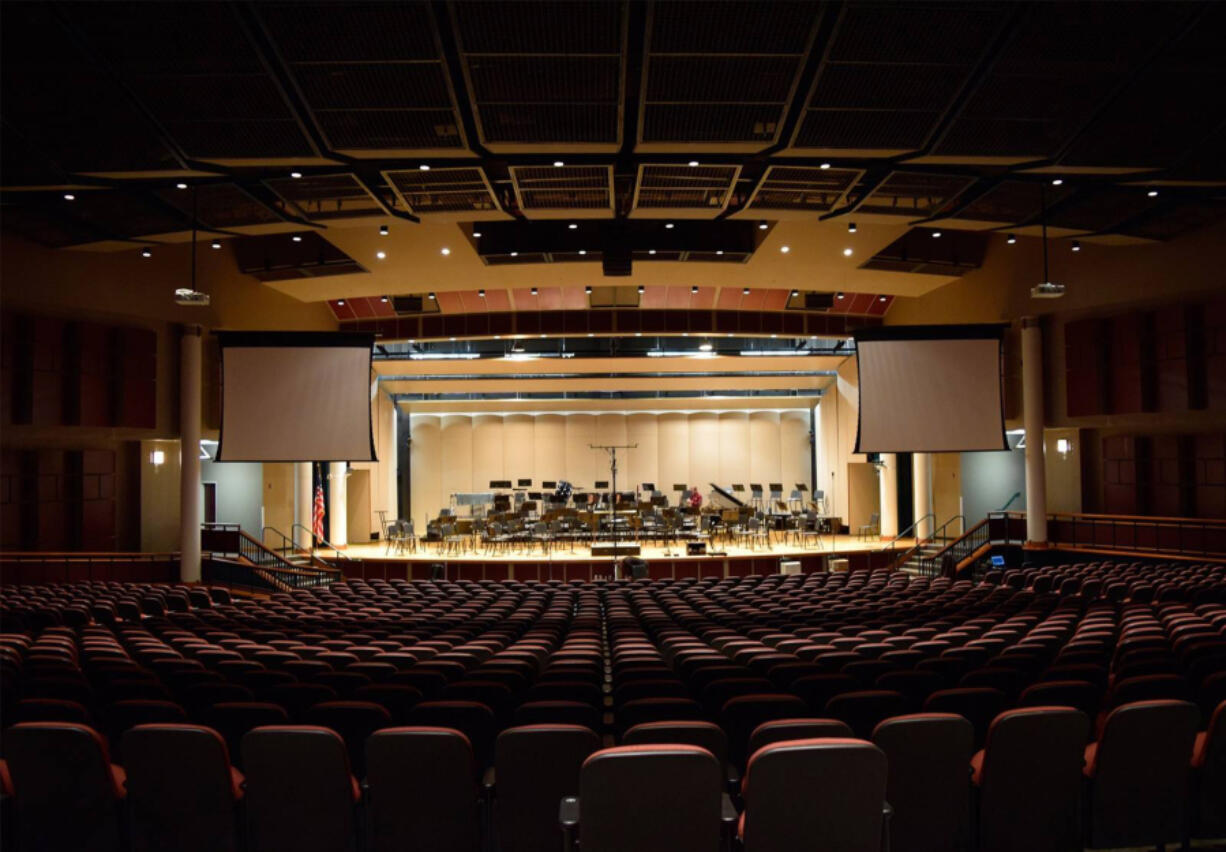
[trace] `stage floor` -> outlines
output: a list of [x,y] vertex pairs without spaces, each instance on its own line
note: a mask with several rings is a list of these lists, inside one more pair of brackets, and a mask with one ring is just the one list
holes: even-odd
[[[458,554],[447,554],[440,544],[419,542],[416,552],[401,553],[389,551],[385,542],[349,544],[342,552],[351,559],[378,560],[484,562],[505,562],[555,560],[610,560],[610,556],[592,556],[587,545],[578,543],[572,548],[567,544],[558,544],[545,553],[539,548],[503,553],[488,554],[481,549]],[[786,546],[779,542],[773,542],[771,548],[717,547],[718,553],[707,553],[705,558],[811,556],[879,551],[888,543],[881,539],[864,540],[850,535],[821,536],[821,547]],[[705,556],[688,556],[683,545],[669,549],[655,544],[644,544],[640,556],[648,561],[666,561],[672,559],[701,559]],[[899,553],[913,545],[914,539],[899,539],[893,545]],[[324,559],[335,552],[321,548],[318,552]]]

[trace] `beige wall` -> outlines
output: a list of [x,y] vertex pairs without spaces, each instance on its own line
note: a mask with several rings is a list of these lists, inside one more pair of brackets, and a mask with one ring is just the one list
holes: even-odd
[[710,481],[726,486],[735,482],[783,483],[786,491],[809,479],[808,422],[804,411],[698,411],[668,412],[539,414],[417,415],[411,416],[412,516],[419,525],[448,505],[453,492],[487,491],[489,480],[531,478],[537,488],[542,480],[568,480],[582,490],[610,477],[607,452],[591,449],[589,444],[639,444],[635,449],[618,451],[620,491],[651,481],[673,500],[672,484],[683,482],[707,492]]
[[873,514],[879,514],[880,506],[880,485],[876,466],[865,462],[848,463],[846,470],[848,483],[849,507],[844,520],[853,534],[862,526],[869,525]]
[[[1051,513],[1077,513],[1082,511],[1082,481],[1081,430],[1073,428],[1058,428],[1044,430],[1044,456],[1046,479],[1047,511]],[[1060,439],[1068,440],[1068,451],[1065,455],[1058,452],[1058,443]]]
[[[351,475],[347,487],[350,516],[349,540],[354,543],[367,540],[371,532],[382,532],[381,521],[378,511],[383,510],[388,521],[398,517],[396,418],[394,401],[386,393],[378,391],[371,403],[372,434],[377,462],[354,462],[349,467],[365,472],[366,476],[360,480]],[[355,497],[355,489],[360,492]]]
[[[932,453],[932,475],[933,511],[937,518],[937,525],[943,524],[961,513],[961,458],[959,453]],[[946,529],[946,534],[957,535],[963,531],[960,524],[953,524]],[[967,519],[968,525],[976,523],[979,519]]]
[[[291,528],[295,519],[295,482],[294,463],[264,463],[262,467],[263,483],[263,493],[264,525],[276,529],[287,536],[291,536]],[[270,533],[264,540],[267,545],[278,548],[282,543],[279,537]]]
[[817,473],[817,488],[826,491],[828,512],[844,519],[846,524],[852,500],[851,485],[847,471],[850,464],[867,462],[867,455],[853,453],[857,436],[859,411],[858,364],[854,357],[845,360],[839,367],[836,382],[822,397],[817,409],[819,458]]
[[[181,464],[180,442],[176,440],[146,440],[140,442],[140,550],[146,552],[166,552],[177,551],[179,547],[179,484]],[[164,463],[156,466],[151,462],[152,454],[156,449],[164,453]]]

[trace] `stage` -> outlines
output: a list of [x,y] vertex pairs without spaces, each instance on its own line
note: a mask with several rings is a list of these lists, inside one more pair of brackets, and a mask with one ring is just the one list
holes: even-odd
[[[544,553],[540,547],[520,552],[486,554],[481,549],[449,554],[441,543],[419,543],[415,552],[390,552],[386,541],[348,545],[338,557],[335,551],[321,549],[316,553],[337,565],[347,577],[425,579],[437,576],[436,565],[441,565],[447,579],[490,580],[581,580],[608,579],[621,556],[592,556],[586,543],[557,543]],[[721,545],[714,554],[687,555],[684,543],[669,548],[656,544],[643,544],[639,556],[648,562],[648,576],[653,579],[740,576],[778,572],[782,561],[799,561],[801,573],[825,570],[841,570],[845,559],[847,570],[888,567],[913,544],[912,538],[895,541],[892,550],[885,550],[887,542],[876,539],[863,540],[853,534],[821,537],[821,547],[787,546],[780,542],[755,549]]]

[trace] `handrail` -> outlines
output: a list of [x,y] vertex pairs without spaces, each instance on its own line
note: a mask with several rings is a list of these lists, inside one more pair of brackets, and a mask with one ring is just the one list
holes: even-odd
[[889,541],[879,552],[893,551],[895,543],[904,538],[914,537],[906,534],[910,532],[915,532],[916,528],[927,519],[931,518],[932,522],[935,524],[937,519],[935,513],[929,512],[924,515]]
[[348,561],[352,561],[351,557],[341,551],[334,545],[321,536],[315,537],[312,530],[299,523],[294,523],[291,527],[291,536],[296,530],[300,529],[307,533],[308,537],[315,543],[313,546],[312,551],[320,544],[334,551],[335,557]]
[[952,517],[938,527],[928,536],[924,538],[916,537],[914,544],[898,558],[893,563],[895,567],[906,563],[912,559],[917,553],[921,553],[925,546],[930,545],[938,540],[946,541],[947,539],[943,534],[944,530],[951,524],[960,520],[965,528],[966,519],[964,515],[959,514]]
[[283,583],[290,588],[300,588],[327,584],[343,577],[343,573],[335,567],[306,567],[293,564],[284,557],[244,530],[237,524],[202,524],[202,531],[223,532],[232,537],[233,549],[227,548],[223,552],[235,553],[250,566],[252,572],[258,569],[267,573],[267,577]]
[[920,574],[937,577],[947,557],[952,557],[956,565],[980,547],[990,542],[987,517],[963,533],[963,535],[951,542],[937,552],[920,558],[919,563]]
[[1018,491],[1011,495],[1006,503],[997,511],[1003,512],[1008,510],[1009,506],[1013,504],[1015,500],[1016,500],[1022,496],[1022,492]]

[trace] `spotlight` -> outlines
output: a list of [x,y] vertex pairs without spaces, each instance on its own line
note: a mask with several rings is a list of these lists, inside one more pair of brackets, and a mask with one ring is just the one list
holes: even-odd
[[568,229],[573,230],[577,229],[578,227],[577,223],[571,223],[568,225]]
[[665,224],[665,228],[668,229],[673,229],[675,224],[670,222]]
[[63,196],[64,200],[69,201],[75,201],[75,195],[71,193],[65,193]]
[[841,292],[840,292],[836,294],[836,299],[841,300],[845,299],[845,294]]
[[749,295],[750,291],[750,288],[746,287],[744,287],[742,293],[743,291],[743,295]]
[[302,237],[299,235],[293,235],[291,238],[293,242],[294,242],[298,243],[302,241]]
[[221,248],[221,243],[217,240],[213,240],[211,243],[211,248],[216,250]]
[[820,164],[819,168],[823,170],[828,170],[831,166],[831,164],[827,162],[824,162]]
[[434,292],[430,292],[429,294],[428,292],[428,299],[431,300],[436,300],[436,295]]
[[649,249],[648,252],[649,255],[654,255],[656,254],[656,250],[654,249]]
[[699,345],[698,350],[705,352],[709,352],[713,350],[713,346],[709,341],[705,341]]
[[887,301],[887,296],[884,296],[884,295],[879,297],[879,302],[883,302]]
[[424,171],[429,171],[431,167],[427,164],[420,164],[419,166],[419,170]]
[[187,184],[182,182],[176,183],[176,188],[180,190],[184,190],[188,188]]
[[388,225],[381,225],[379,229],[379,234],[382,236],[386,236],[390,234],[390,230]]
[[635,337],[641,337],[642,335],[642,333],[640,332],[636,332],[635,335]]
[[692,160],[688,162],[688,166],[691,167],[697,167],[699,164],[699,162],[695,160]]
[[587,335],[588,338],[591,338],[595,336],[594,333],[589,332]]
[[293,171],[289,174],[292,179],[299,179],[302,177],[302,173],[297,171]]
[[853,250],[851,247],[847,247],[843,249],[843,254],[845,257],[849,257],[853,255]]
[[577,253],[582,256],[586,254],[586,250],[582,249],[579,249]]
[[386,253],[383,251],[376,251],[376,259],[382,260],[386,258]]
[[1071,250],[1078,253],[1081,249],[1081,245],[1079,241],[1073,241],[1072,243]]
[[1007,234],[1007,244],[1011,245],[1016,244],[1017,238],[1015,234]]
[[848,233],[857,233],[857,224],[851,221],[848,225]]
[[517,257],[519,253],[517,251],[514,251],[510,252],[510,257]]
[[141,251],[141,256],[144,258],[152,258],[152,250],[146,248]]
[[443,247],[440,251],[440,253],[444,256],[448,256],[451,252],[449,248],[447,247]]
[[532,287],[530,291],[532,296],[537,296],[538,294],[538,288],[536,287]]
[[472,235],[473,237],[478,239],[482,236],[481,232],[477,231],[474,231]]
[[345,305],[345,301],[344,299],[340,299],[336,301],[337,306],[343,306]]
[[645,287],[641,285],[637,287],[637,291],[640,295],[644,293],[645,291]]
[[790,252],[790,248],[788,245],[784,245],[780,247],[780,252],[785,254]]
[[385,296],[384,296],[380,298],[381,303],[388,303],[389,299]]
[[1063,185],[1063,179],[1059,178],[1054,178],[1051,183],[1054,186],[1059,186]]
[[478,292],[478,296],[481,298],[485,298],[486,294],[485,290],[483,289],[479,289]]
[[722,250],[718,250],[714,253],[718,256],[722,256],[725,252]]
[[793,289],[790,294],[790,298],[795,298],[799,296],[799,291],[795,289]]
[[553,166],[559,168],[564,166],[565,164],[563,161],[559,160],[553,162]]
[[590,285],[586,286],[585,285],[584,291],[585,289],[585,294],[590,295],[592,292],[592,288]]
[[768,227],[768,223],[762,221],[759,225],[759,229],[762,230],[766,230]]
[[698,293],[699,288],[696,285],[691,287],[691,294],[693,295]]
[[931,235],[934,239],[940,238],[942,236],[942,232],[940,231],[933,231]]
[[1151,198],[1158,196],[1159,192],[1155,189],[1156,190],[1149,190],[1146,195]]

